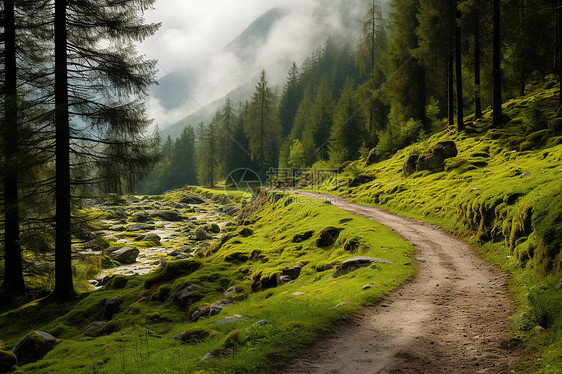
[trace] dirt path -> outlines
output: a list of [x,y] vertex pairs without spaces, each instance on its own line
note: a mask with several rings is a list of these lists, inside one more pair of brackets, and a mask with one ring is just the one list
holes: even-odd
[[328,198],[335,206],[384,224],[402,236],[416,247],[416,257],[419,265],[417,275],[375,307],[364,308],[356,318],[340,327],[334,333],[308,349],[283,372],[288,373],[455,373],[502,373],[512,368],[517,360],[516,354],[501,347],[508,339],[512,309],[504,275],[482,260],[473,248],[429,224],[389,213],[377,208],[349,203],[342,198],[303,192],[303,195]]

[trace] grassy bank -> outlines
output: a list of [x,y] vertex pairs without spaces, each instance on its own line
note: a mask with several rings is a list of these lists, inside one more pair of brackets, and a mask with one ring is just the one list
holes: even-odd
[[[413,248],[394,233],[382,226],[313,199],[297,196],[273,194],[258,208],[249,206],[242,210],[243,225],[224,228],[222,239],[189,259],[169,262],[146,276],[132,277],[117,276],[98,291],[81,294],[76,302],[64,304],[45,304],[35,301],[0,316],[2,349],[11,348],[30,331],[43,330],[63,340],[43,360],[20,367],[20,372],[31,373],[75,372],[80,373],[152,373],[156,372],[207,373],[266,372],[285,363],[299,347],[313,341],[343,318],[350,315],[362,305],[372,304],[413,274],[415,267],[412,263]],[[377,264],[336,277],[335,273],[342,261],[354,256],[370,256],[392,261],[392,264]],[[334,226],[339,232],[338,238],[333,244],[318,246],[321,230]],[[197,319],[197,312],[221,302],[226,305],[218,314]],[[106,304],[112,298],[118,299],[118,309],[108,317]],[[218,200],[225,197],[219,190],[190,191],[212,195]],[[193,297],[180,298],[181,291],[195,284]],[[103,327],[93,331],[86,331],[91,322],[104,321]],[[200,359],[211,351],[224,357],[205,361]],[[292,274],[285,285],[280,279],[285,274]],[[175,199],[173,192],[164,198]]]

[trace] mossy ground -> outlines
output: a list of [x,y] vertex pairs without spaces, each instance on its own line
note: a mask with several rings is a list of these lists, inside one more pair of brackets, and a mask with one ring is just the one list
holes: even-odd
[[[11,348],[30,331],[40,329],[64,340],[41,361],[21,367],[20,372],[39,373],[154,373],[159,372],[198,373],[251,373],[266,372],[284,363],[304,344],[311,343],[345,316],[349,316],[362,305],[372,304],[413,274],[415,267],[412,263],[413,248],[396,234],[382,226],[313,199],[289,195],[276,195],[246,219],[243,236],[240,228],[229,233],[228,237],[192,259],[176,263],[169,261],[165,267],[145,276],[129,277],[127,282],[113,282],[97,291],[80,294],[76,301],[65,304],[45,304],[35,301],[0,316],[0,324],[3,328],[0,349]],[[80,341],[90,322],[104,320],[104,301],[114,297],[120,300],[119,311],[110,319],[109,335]],[[259,274],[262,278],[272,276],[295,264],[304,265],[295,282],[252,292],[252,283]],[[335,265],[358,254],[391,260],[394,264],[379,264],[334,278],[335,268],[326,265]],[[225,298],[222,293],[231,286],[236,286],[236,292],[226,297],[235,304],[224,308],[220,314],[193,322],[189,321],[189,311]],[[202,287],[203,298],[195,304],[179,307],[174,301],[174,293],[184,284],[196,284]],[[319,232],[328,225],[342,229],[336,242],[328,247],[318,248],[315,243]],[[200,361],[203,356],[215,349],[232,349],[232,354],[225,358]],[[351,238],[359,238],[359,243],[354,252],[344,251],[344,243]],[[312,230],[313,236],[299,243],[293,243],[293,236]],[[236,322],[217,324],[212,323],[236,314],[244,316]],[[187,330],[185,344],[172,337]],[[201,267],[190,265],[185,261],[200,262]],[[370,289],[361,289],[367,283],[375,284]],[[264,319],[270,324],[253,325]],[[206,193],[218,195],[217,191],[207,189]],[[257,208],[247,208],[246,215]]]
[[[332,194],[345,195],[352,201],[369,205],[378,205],[392,211],[440,225],[459,234],[480,248],[485,258],[512,274],[512,288],[519,301],[519,313],[515,316],[516,330],[513,334],[526,341],[535,358],[525,364],[542,373],[562,372],[562,291],[557,287],[562,275],[562,137],[562,120],[555,118],[559,91],[556,87],[536,90],[521,98],[514,99],[504,104],[504,112],[512,119],[501,128],[491,128],[491,111],[485,112],[483,118],[472,123],[472,116],[465,118],[470,122],[466,132],[459,133],[454,129],[445,130],[400,151],[394,157],[368,167],[361,160],[353,162],[340,174],[315,187]],[[406,178],[402,174],[402,166],[410,154],[422,153],[441,140],[454,140],[458,150],[457,157],[447,160],[444,172],[419,171]],[[360,173],[370,173],[375,179],[356,187],[347,187]],[[538,325],[546,328],[546,333],[536,334],[533,328]]]

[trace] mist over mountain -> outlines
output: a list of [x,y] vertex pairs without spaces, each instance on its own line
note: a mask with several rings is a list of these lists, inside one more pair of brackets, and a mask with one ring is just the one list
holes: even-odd
[[270,86],[282,86],[289,67],[294,61],[299,65],[317,47],[321,45],[329,38],[338,41],[346,41],[354,43],[359,36],[363,17],[368,7],[368,0],[352,2],[341,0],[316,0],[301,2],[288,0],[285,4],[271,8],[253,21],[238,35],[233,37],[231,41],[207,57],[199,67],[190,71],[179,70],[168,73],[159,80],[160,85],[152,89],[147,105],[150,114],[159,125],[164,136],[170,135],[176,137],[187,124],[195,125],[200,122],[208,122],[213,114],[223,104],[227,95],[235,103],[249,99],[256,79],[262,69],[266,70]]

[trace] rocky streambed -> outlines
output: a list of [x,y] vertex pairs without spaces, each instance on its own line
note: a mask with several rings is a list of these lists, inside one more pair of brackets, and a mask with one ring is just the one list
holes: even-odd
[[189,259],[198,252],[207,248],[211,242],[218,239],[228,232],[235,229],[234,216],[238,211],[238,205],[234,203],[226,196],[214,196],[207,198],[194,195],[183,195],[171,200],[158,196],[140,198],[132,196],[125,197],[116,202],[93,203],[88,210],[90,225],[98,230],[79,235],[72,248],[76,256],[103,255],[102,264],[103,269],[95,278],[89,281],[93,287],[102,286],[110,275],[144,275],[169,260]]

